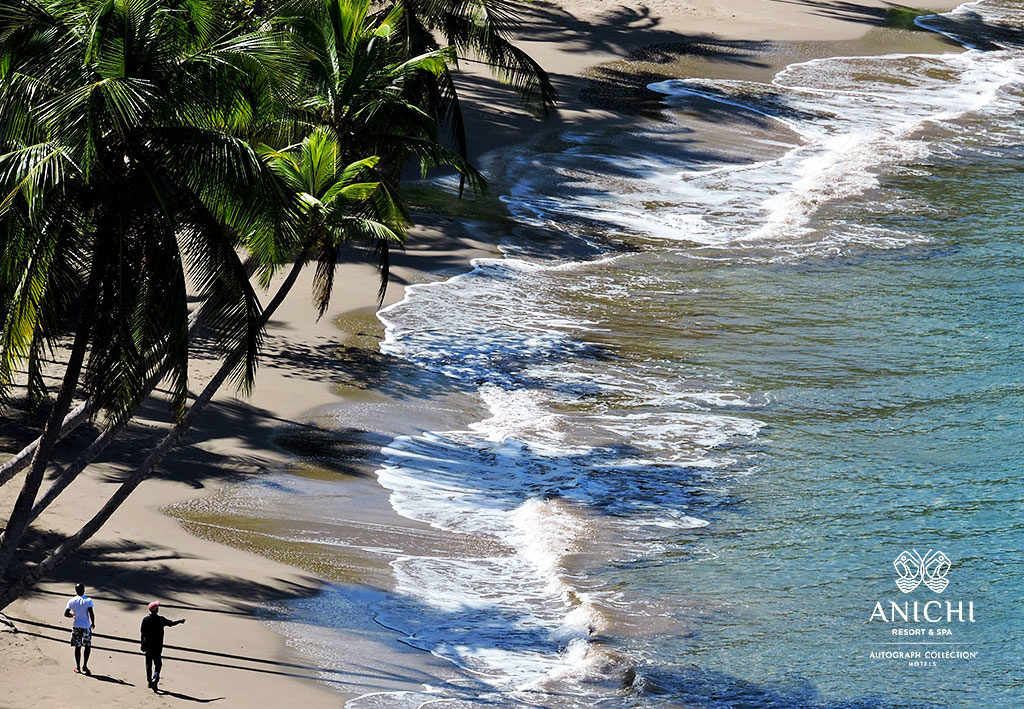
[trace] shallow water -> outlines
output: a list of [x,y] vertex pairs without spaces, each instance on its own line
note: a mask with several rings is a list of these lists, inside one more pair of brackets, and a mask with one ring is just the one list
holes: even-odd
[[[468,670],[478,681],[416,693],[379,693],[351,703],[354,707],[472,705],[766,707],[1016,707],[1024,703],[1021,617],[1024,483],[1018,476],[1024,411],[1021,218],[1024,214],[1024,59],[1020,3],[992,0],[921,22],[976,48],[963,53],[822,59],[789,66],[771,84],[707,80],[670,81],[651,86],[666,96],[665,121],[628,134],[568,133],[543,153],[525,152],[511,170],[507,205],[522,225],[502,247],[506,258],[479,260],[468,275],[407,289],[406,299],[379,314],[387,329],[381,351],[450,380],[486,414],[387,442],[378,476],[399,515],[482,541],[445,554],[399,554],[391,563],[396,589],[373,604],[377,621],[402,633],[406,641]],[[973,602],[975,622],[890,624],[870,619],[876,602]],[[951,561],[946,590],[899,591],[893,560],[909,549],[943,551]],[[922,662],[871,656],[891,651],[977,653]],[[924,636],[893,636],[893,627],[924,628]]]

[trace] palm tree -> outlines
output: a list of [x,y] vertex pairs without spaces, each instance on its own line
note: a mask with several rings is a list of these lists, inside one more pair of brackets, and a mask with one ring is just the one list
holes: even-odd
[[[437,145],[437,123],[406,98],[406,84],[420,76],[445,73],[448,54],[436,51],[407,61],[393,60],[400,55],[392,28],[401,19],[398,10],[383,22],[367,18],[367,4],[313,0],[290,6],[290,13],[272,23],[282,28],[282,36],[301,48],[301,63],[274,77],[277,91],[260,93],[258,104],[248,111],[248,131],[272,143],[282,139],[287,142],[319,125],[330,126],[339,137],[342,159],[353,162],[367,155],[386,155],[384,172],[374,177],[385,184],[381,194],[393,192],[387,178],[394,178],[410,154],[420,162],[421,170],[437,164],[451,164],[463,173],[474,187],[481,190],[485,181],[465,159]],[[264,229],[251,226],[241,230],[255,262],[266,269],[294,261],[295,245]],[[0,487],[29,465],[42,441],[41,437],[0,466]],[[95,413],[97,403],[91,399],[72,409],[60,426],[58,436],[65,436]],[[240,51],[234,59],[260,65],[279,63],[281,58],[264,52],[252,59]],[[376,240],[376,259],[386,277],[389,256],[388,239]],[[260,45],[256,36],[245,36],[227,46],[241,50]],[[282,116],[283,105],[270,105],[274,94],[291,100],[288,112]],[[79,460],[68,469],[70,478],[88,462]]]
[[[545,116],[556,106],[557,93],[547,72],[528,54],[515,45],[511,38],[523,23],[524,0],[392,0],[379,10],[379,15],[388,15],[400,9],[402,21],[395,28],[406,58],[437,50],[440,46],[439,37],[453,51],[488,65],[497,78],[515,90],[524,106]],[[422,74],[409,85],[410,99],[420,105],[442,126],[447,127],[457,153],[464,158],[469,154],[465,123],[455,81],[449,69],[435,75]]]
[[[297,230],[303,233],[303,251],[298,260],[309,258],[316,260],[313,298],[319,317],[329,306],[339,249],[347,241],[356,240],[371,243],[401,243],[408,224],[407,214],[397,195],[379,181],[358,181],[362,176],[373,175],[380,159],[377,155],[345,165],[345,146],[333,129],[320,125],[300,143],[278,151],[263,145],[260,152],[280,179],[298,198],[299,209]],[[386,283],[387,273],[382,263],[380,269],[382,288]]]
[[454,59],[454,49],[434,47],[413,55],[408,54],[399,29],[406,20],[404,6],[396,5],[387,13],[370,14],[369,0],[294,0],[283,7],[278,22],[307,54],[304,99],[298,104],[300,124],[329,126],[343,139],[346,150],[353,155],[379,154],[390,173],[410,159],[418,161],[422,171],[442,164],[457,169],[477,190],[484,186],[483,178],[462,155],[446,149],[438,143],[438,120],[416,101],[414,86],[424,76],[439,77],[445,75]]
[[[474,191],[483,191],[487,182],[464,155],[445,148],[438,139],[438,119],[416,102],[416,86],[425,76],[437,78],[446,75],[454,56],[452,50],[437,48],[409,57],[397,29],[405,21],[404,8],[396,5],[387,13],[370,14],[370,0],[292,0],[281,7],[281,14],[273,23],[290,34],[307,57],[292,122],[301,128],[328,127],[338,136],[347,161],[367,155],[381,156],[376,175],[385,192],[394,192],[402,170],[410,161],[418,162],[423,177],[432,166],[453,167]],[[376,256],[384,274],[388,273],[389,243],[385,240],[377,242]],[[383,298],[386,278],[379,296]]]
[[287,60],[281,38],[267,33],[225,39],[212,7],[198,0],[112,0],[102,4],[61,0],[0,0],[0,113],[3,117],[0,153],[0,294],[4,296],[0,337],[0,395],[8,395],[18,369],[27,365],[30,397],[40,400],[47,395],[39,367],[44,353],[55,351],[67,332],[74,333],[63,377],[0,543],[0,579],[5,572],[26,529],[46,466],[74,397],[84,392],[115,421],[128,415],[147,392],[147,381],[166,372],[174,414],[183,416],[187,387],[189,290],[202,298],[206,327],[242,389],[253,383],[262,331],[261,307],[236,248],[243,235],[273,233],[287,202],[276,179],[244,137],[250,117],[260,110],[275,73]]
[[[407,15],[408,2],[367,17],[367,5],[317,0],[298,0],[282,5],[283,20],[272,20],[298,39],[304,48],[306,63],[286,93],[295,99],[289,119],[282,122],[278,106],[267,106],[268,92],[262,92],[258,104],[239,115],[248,115],[250,132],[273,142],[283,135],[285,142],[320,123],[336,127],[349,137],[345,150],[353,160],[365,154],[389,155],[387,174],[393,181],[410,153],[420,160],[421,170],[437,164],[454,164],[462,174],[459,192],[467,179],[478,190],[485,182],[466,160],[465,129],[447,62],[453,55],[451,50],[442,53],[426,27],[435,25],[425,5],[416,5],[412,16]],[[521,68],[512,72],[526,97],[533,97],[535,84],[543,107],[553,105],[554,92],[543,72],[504,39],[510,19],[491,32],[487,21],[466,36],[481,46],[480,54]],[[21,40],[31,42],[32,33],[58,21],[62,3],[53,2],[33,13],[31,4],[4,2],[0,2],[0,25],[13,29],[28,17]],[[28,467],[42,442],[41,436],[0,465],[0,487]],[[90,397],[69,412],[57,430],[58,441],[95,414],[99,402]],[[46,342],[41,328],[33,349],[29,349],[30,398],[39,399],[44,388],[38,367],[40,351]],[[279,263],[283,259],[273,241],[249,240],[257,261]],[[230,4],[226,12],[228,23],[253,25],[252,9]],[[455,155],[437,145],[437,126],[441,123],[453,128],[456,146]],[[4,89],[4,106],[10,105],[10,91],[19,71],[0,73]],[[249,36],[235,45],[234,61],[243,62],[255,38]],[[377,242],[377,258],[387,271],[387,240]],[[381,51],[386,48],[392,66],[383,73]],[[19,38],[10,36],[2,42],[9,54]],[[477,13],[480,17],[505,17],[501,12]],[[39,77],[26,76],[19,81],[32,85]],[[37,76],[51,70],[44,64],[35,69]],[[251,59],[257,66],[268,61],[265,56]],[[20,273],[20,267],[12,264],[8,273]],[[0,303],[11,301],[0,289]],[[9,276],[0,288],[14,283]],[[76,461],[71,470],[80,468],[83,461]],[[494,45],[489,51],[484,38]],[[51,57],[64,60],[74,55]],[[222,42],[220,49],[233,48]],[[52,10],[54,18],[43,17]],[[211,18],[201,15],[208,25]]]

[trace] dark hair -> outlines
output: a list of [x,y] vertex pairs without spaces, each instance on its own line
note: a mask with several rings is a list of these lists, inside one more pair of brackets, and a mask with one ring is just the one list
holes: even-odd
[[79,583],[75,585],[75,590],[78,595],[84,595],[85,589],[85,588],[84,584]]

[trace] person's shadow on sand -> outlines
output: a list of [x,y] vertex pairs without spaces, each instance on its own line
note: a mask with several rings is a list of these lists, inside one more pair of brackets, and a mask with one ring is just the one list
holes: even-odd
[[134,687],[135,685],[124,680],[106,675],[92,673],[86,676],[94,680],[126,686],[130,687]]
[[224,697],[208,698],[204,699],[191,696],[181,693],[161,689],[157,689],[153,692],[158,695],[164,695],[183,700],[200,703],[208,703],[218,701],[224,699]]

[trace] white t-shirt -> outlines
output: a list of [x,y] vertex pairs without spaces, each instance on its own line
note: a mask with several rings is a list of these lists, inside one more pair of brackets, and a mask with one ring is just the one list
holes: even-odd
[[66,608],[72,610],[74,614],[73,628],[91,628],[91,623],[88,612],[88,609],[93,607],[93,600],[87,596],[76,596],[68,601]]

